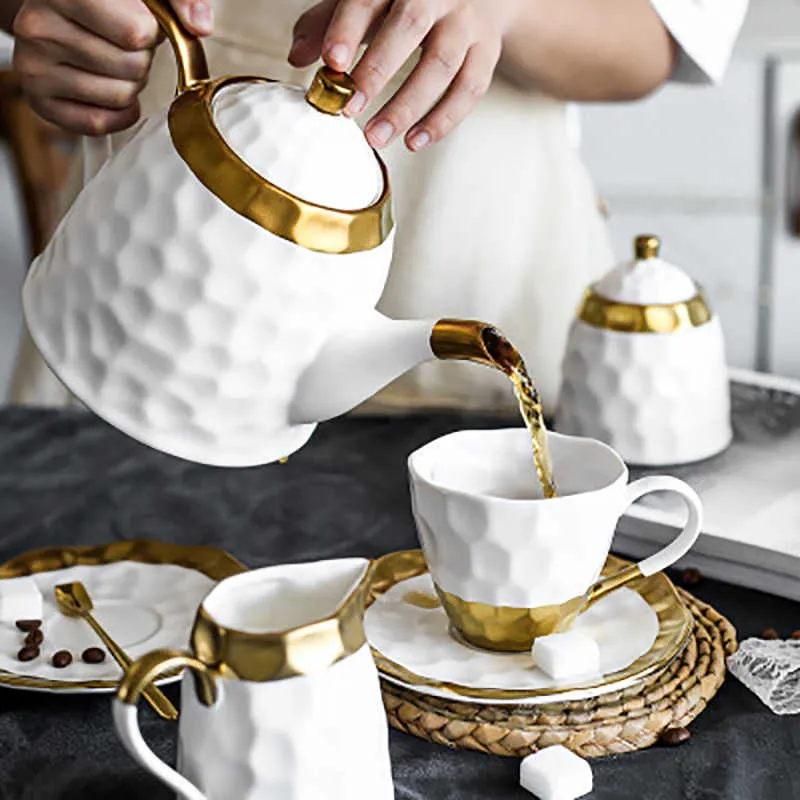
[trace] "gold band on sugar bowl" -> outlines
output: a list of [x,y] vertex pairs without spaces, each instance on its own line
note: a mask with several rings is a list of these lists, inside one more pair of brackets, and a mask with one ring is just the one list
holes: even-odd
[[[169,4],[161,0],[144,0],[172,45],[178,68],[178,95],[169,109],[168,122],[173,144],[183,160],[203,185],[231,209],[274,234],[310,250],[334,254],[360,252],[376,248],[385,241],[393,228],[388,170],[376,152],[375,157],[381,173],[382,191],[373,204],[362,209],[339,210],[309,202],[280,188],[259,174],[237,155],[224,139],[214,121],[213,102],[218,92],[237,83],[274,83],[268,79],[246,76],[210,80],[203,47],[197,38],[188,33]],[[322,113],[339,114],[348,95],[350,76],[322,67],[311,86],[308,101]]]
[[635,333],[654,333],[663,334],[698,327],[708,322],[711,318],[711,313],[703,294],[699,293],[687,301],[677,303],[660,305],[656,304],[642,305],[612,301],[590,289],[586,292],[577,315],[581,321],[594,327],[618,332]]

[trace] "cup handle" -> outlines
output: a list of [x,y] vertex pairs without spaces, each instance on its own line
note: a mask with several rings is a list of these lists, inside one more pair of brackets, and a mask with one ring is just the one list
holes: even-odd
[[678,536],[661,550],[637,563],[629,565],[616,572],[597,581],[589,590],[585,608],[593,604],[611,592],[638,578],[652,575],[670,566],[686,554],[696,541],[701,530],[703,513],[701,500],[695,491],[685,482],[670,476],[649,476],[629,484],[626,488],[623,511],[642,496],[657,491],[669,491],[679,494],[685,501],[689,514],[686,524]]
[[113,705],[113,717],[115,726],[125,748],[137,762],[185,800],[206,800],[206,796],[187,779],[160,759],[145,742],[138,724],[137,703],[146,687],[165,674],[184,667],[193,670],[199,701],[208,707],[213,706],[218,695],[214,675],[209,667],[189,653],[174,650],[162,649],[150,652],[132,664],[126,671],[119,685]]
[[198,83],[209,79],[209,70],[203,46],[197,37],[189,33],[183,25],[169,2],[165,0],[144,0],[145,4],[158,22],[162,30],[170,42],[176,59],[178,72],[178,84],[177,89],[179,94]]

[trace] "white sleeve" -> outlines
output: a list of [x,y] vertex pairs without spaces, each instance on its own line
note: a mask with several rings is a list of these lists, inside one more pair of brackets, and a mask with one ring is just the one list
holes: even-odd
[[748,8],[748,0],[650,0],[652,5],[679,46],[680,50],[678,62],[672,77],[673,81],[689,83],[720,83],[728,65],[735,42],[740,31]]

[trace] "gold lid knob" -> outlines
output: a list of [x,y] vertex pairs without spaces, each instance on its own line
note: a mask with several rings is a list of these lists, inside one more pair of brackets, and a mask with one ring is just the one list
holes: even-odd
[[323,66],[317,71],[305,96],[307,101],[318,110],[328,114],[335,115],[340,114],[356,91],[355,84],[349,74],[333,70],[327,66]]
[[635,242],[635,256],[637,260],[644,260],[658,257],[661,244],[659,237],[654,235],[641,235],[636,237]]

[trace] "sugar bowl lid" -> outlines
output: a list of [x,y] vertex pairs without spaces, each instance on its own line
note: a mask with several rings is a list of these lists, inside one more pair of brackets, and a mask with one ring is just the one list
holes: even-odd
[[712,317],[700,287],[682,269],[659,258],[661,242],[657,235],[641,235],[636,237],[634,244],[634,259],[618,265],[590,288],[585,295],[579,311],[580,320],[596,327],[620,332],[643,333],[667,333],[704,324]]

